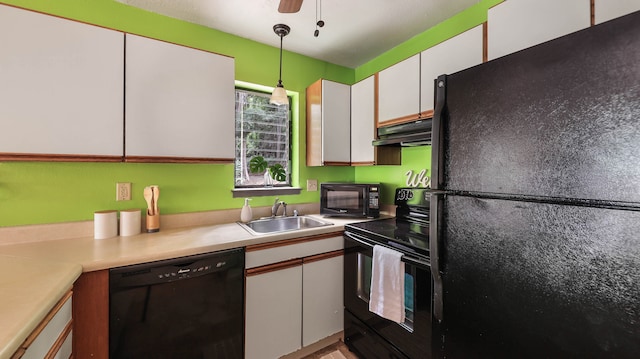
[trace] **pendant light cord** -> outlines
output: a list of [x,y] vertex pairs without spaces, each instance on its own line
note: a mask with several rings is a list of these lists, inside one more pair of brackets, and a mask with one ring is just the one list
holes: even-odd
[[281,42],[280,47],[280,61],[279,72],[279,76],[278,85],[282,85],[282,58],[283,40],[283,35],[281,34],[279,34]]

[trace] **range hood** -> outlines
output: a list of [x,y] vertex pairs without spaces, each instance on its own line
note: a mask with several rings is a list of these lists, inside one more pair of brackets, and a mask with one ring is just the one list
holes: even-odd
[[431,137],[432,119],[424,119],[411,122],[377,128],[378,139],[371,142],[375,146],[416,146],[431,145]]

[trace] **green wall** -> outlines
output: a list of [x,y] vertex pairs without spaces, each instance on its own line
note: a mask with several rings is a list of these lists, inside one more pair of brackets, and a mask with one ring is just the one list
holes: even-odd
[[[232,199],[233,165],[185,164],[78,163],[0,162],[0,226],[64,222],[92,219],[94,211],[108,209],[145,208],[141,190],[147,185],[156,184],[162,188],[160,207],[163,214],[190,212],[241,207],[242,199]],[[294,113],[293,166],[298,174],[293,177],[294,184],[303,187],[302,194],[294,196],[280,196],[284,200],[292,204],[318,201],[318,192],[305,192],[306,179],[316,179],[320,182],[331,181],[372,181],[385,183],[383,202],[392,203],[391,189],[405,184],[405,172],[429,167],[430,147],[403,149],[403,166],[357,167],[305,167],[305,87],[320,78],[346,83],[352,83],[486,20],[486,9],[502,0],[481,0],[478,4],[356,69],[351,69],[285,51],[283,58],[283,83],[294,96]],[[235,58],[236,80],[272,87],[277,82],[279,49],[201,26],[177,20],[131,7],[112,0],[5,0],[0,2],[54,15],[228,55]],[[132,182],[133,201],[115,202],[115,182]],[[253,198],[252,206],[270,205],[274,197]]]

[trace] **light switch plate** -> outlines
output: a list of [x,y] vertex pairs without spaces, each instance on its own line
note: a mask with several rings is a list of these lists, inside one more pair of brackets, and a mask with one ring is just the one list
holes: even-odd
[[313,179],[308,179],[307,182],[307,191],[317,191],[318,189],[318,187],[317,180]]

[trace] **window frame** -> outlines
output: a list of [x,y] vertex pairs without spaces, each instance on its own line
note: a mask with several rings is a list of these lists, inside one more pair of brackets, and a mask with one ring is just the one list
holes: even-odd
[[[299,93],[292,91],[287,91],[290,103],[288,110],[289,114],[289,161],[288,170],[289,184],[281,184],[270,187],[263,186],[265,185],[236,187],[236,159],[234,155],[233,172],[233,186],[232,190],[233,198],[281,195],[297,194],[301,194],[301,189],[297,184],[299,181],[299,161],[300,157],[299,124]],[[273,91],[273,87],[258,85],[240,81],[236,81],[236,85],[234,89],[234,95],[236,90],[260,93],[269,94]]]

